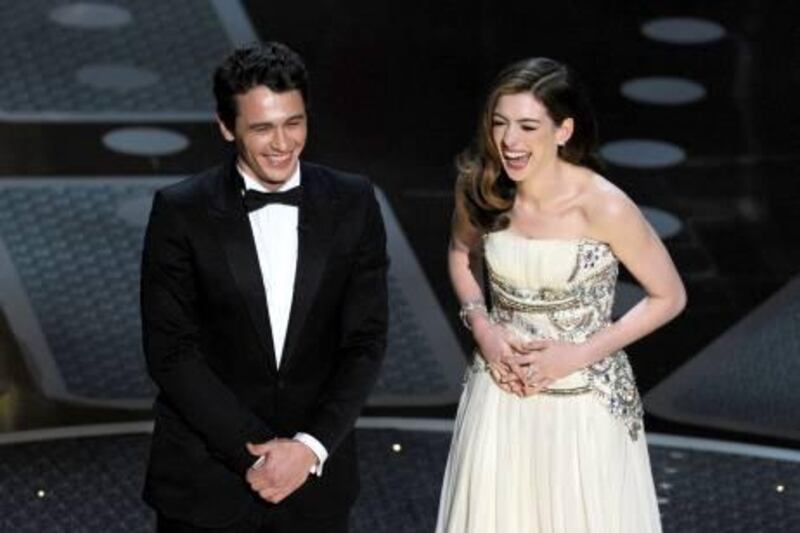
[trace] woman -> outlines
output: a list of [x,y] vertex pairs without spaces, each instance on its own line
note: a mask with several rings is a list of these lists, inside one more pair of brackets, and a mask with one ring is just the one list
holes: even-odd
[[[510,65],[494,81],[481,119],[476,146],[459,156],[456,203],[449,256],[450,277],[461,304],[461,318],[472,331],[477,348],[461,400],[441,495],[437,532],[462,533],[584,532],[641,533],[662,531],[642,423],[642,407],[627,357],[621,349],[671,320],[685,307],[685,290],[667,251],[635,205],[624,193],[596,172],[596,125],[586,96],[570,68],[550,59],[536,58]],[[618,264],[622,263],[645,289],[647,296],[618,321],[610,322]],[[489,313],[481,289],[481,253],[485,256],[492,299]]]

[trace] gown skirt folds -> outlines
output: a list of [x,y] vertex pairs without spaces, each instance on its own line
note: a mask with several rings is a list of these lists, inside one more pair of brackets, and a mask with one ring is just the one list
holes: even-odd
[[[642,424],[642,405],[626,355],[621,351],[552,384],[545,392],[524,399],[503,391],[494,382],[478,352],[467,371],[442,487],[436,533],[650,533],[662,531],[657,501]],[[609,324],[619,263],[606,243],[590,240],[544,240],[523,238],[506,230],[486,235],[484,242],[492,296],[492,320],[524,339],[555,339],[578,343]]]

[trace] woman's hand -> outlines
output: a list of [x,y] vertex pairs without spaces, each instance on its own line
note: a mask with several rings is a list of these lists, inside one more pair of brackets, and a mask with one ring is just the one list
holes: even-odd
[[497,385],[504,391],[521,396],[525,395],[525,385],[523,380],[524,370],[516,362],[515,358],[527,353],[525,349],[526,344],[510,331],[487,320],[483,323],[473,325],[474,337],[482,356],[488,365],[490,374]]
[[504,356],[501,361],[509,365],[514,364],[521,368],[523,374],[524,394],[528,396],[542,391],[556,381],[565,377],[586,366],[587,357],[584,345],[555,340],[536,340],[527,342],[519,353]]

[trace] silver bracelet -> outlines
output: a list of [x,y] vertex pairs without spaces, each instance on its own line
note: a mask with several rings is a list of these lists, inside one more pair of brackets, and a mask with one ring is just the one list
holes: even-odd
[[470,301],[462,304],[459,313],[459,317],[464,325],[467,329],[471,330],[472,328],[468,320],[468,314],[474,311],[478,311],[482,312],[486,316],[488,316],[488,311],[486,306],[483,301]]

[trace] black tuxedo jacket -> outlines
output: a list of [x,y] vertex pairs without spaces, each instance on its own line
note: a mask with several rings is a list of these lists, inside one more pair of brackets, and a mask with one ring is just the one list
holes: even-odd
[[220,166],[156,192],[145,239],[141,281],[141,301],[144,347],[149,373],[160,391],[155,402],[155,425],[144,493],[145,500],[166,516],[205,526],[223,526],[237,519],[253,503],[271,507],[248,488],[244,475],[255,459],[246,450],[245,443],[292,436],[300,430],[317,438],[330,453],[322,477],[311,476],[304,486],[278,505],[324,510],[345,509],[354,502],[358,487],[353,425],[378,375],[387,336],[387,266],[384,226],[371,184],[364,178],[301,162],[303,193],[298,216],[298,258],[292,308],[280,370],[276,366],[265,293],[250,224],[242,202],[242,183],[232,160]]

